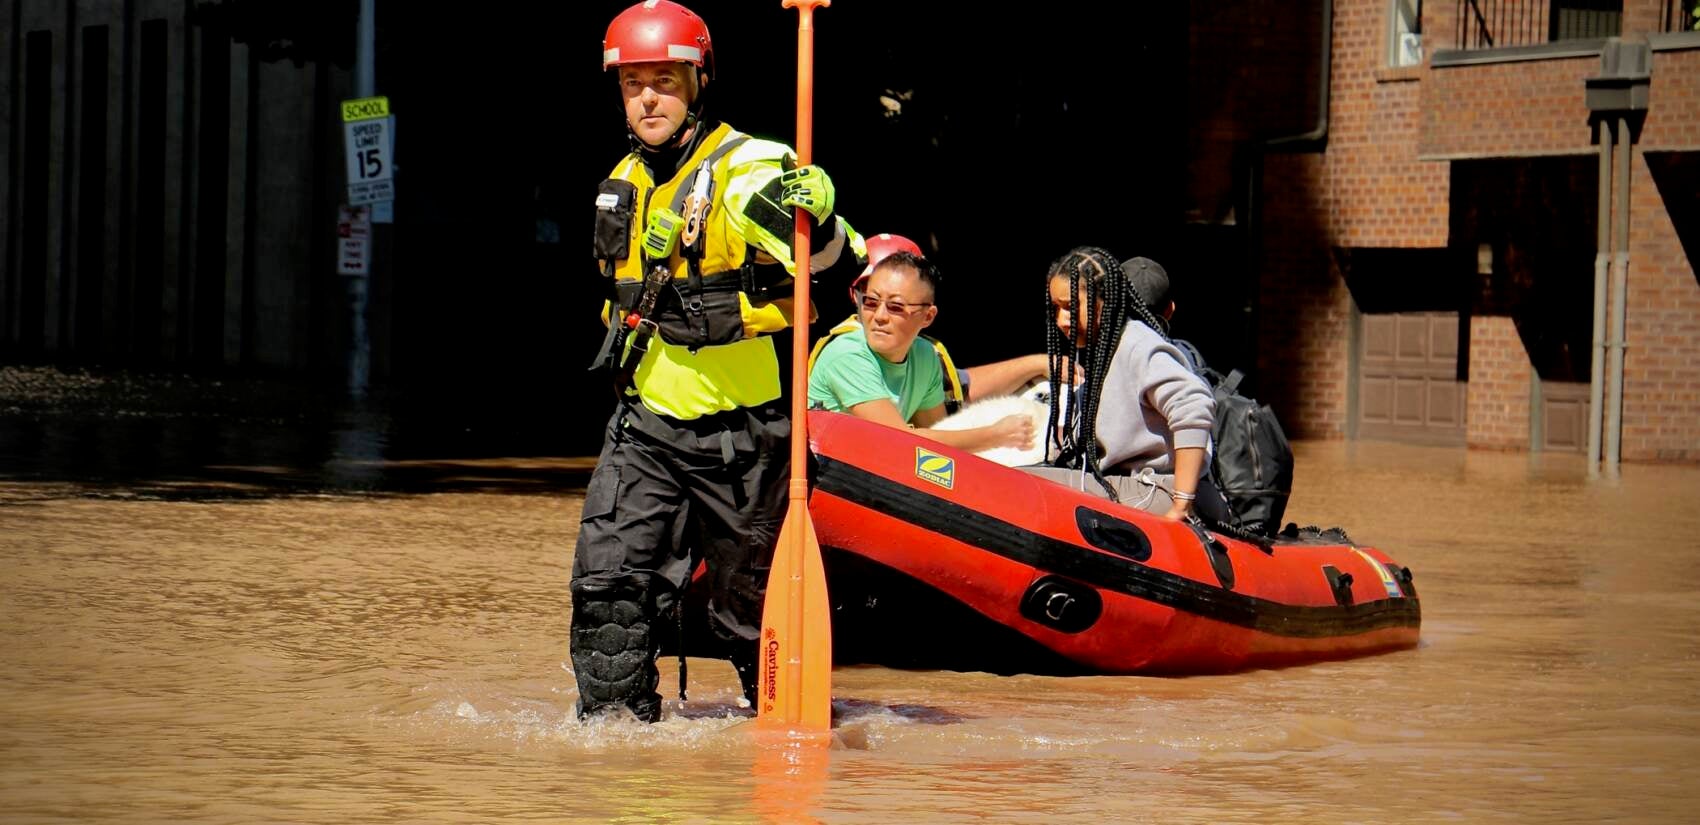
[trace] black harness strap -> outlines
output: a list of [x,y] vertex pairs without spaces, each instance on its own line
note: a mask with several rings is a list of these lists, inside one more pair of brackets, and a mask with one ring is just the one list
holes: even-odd
[[[669,207],[673,212],[682,214],[686,200],[697,184],[698,178],[706,172],[709,176],[707,200],[699,207],[704,213],[694,218],[699,221],[704,221],[720,193],[713,191],[713,168],[725,156],[748,140],[749,136],[740,134],[725,141],[692,170],[690,177],[674,192]],[[700,264],[706,232],[699,231],[691,244],[682,246],[679,253],[686,259],[688,272],[688,294],[681,293],[681,303],[691,314],[695,322],[700,323],[702,335],[706,338],[709,333],[703,300],[704,280]],[[694,217],[686,215],[687,223]]]
[[[658,324],[652,319],[662,288],[672,277],[664,265],[657,264],[646,274],[633,302],[624,318],[615,317],[615,326],[620,332],[617,338],[615,357],[617,366],[614,371],[616,387],[622,396],[633,384],[632,378],[639,363],[647,352],[649,339],[658,328]],[[626,343],[629,338],[629,352]]]

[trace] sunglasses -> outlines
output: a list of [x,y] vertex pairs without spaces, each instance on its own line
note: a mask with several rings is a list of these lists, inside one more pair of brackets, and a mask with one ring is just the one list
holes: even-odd
[[862,310],[875,314],[882,305],[891,316],[898,318],[905,318],[932,305],[931,303],[907,303],[893,299],[881,299],[859,291],[854,293],[855,300]]

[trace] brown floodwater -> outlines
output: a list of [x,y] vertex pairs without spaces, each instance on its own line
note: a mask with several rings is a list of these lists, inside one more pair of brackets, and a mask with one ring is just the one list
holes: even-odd
[[[263,466],[117,482],[0,473],[0,715],[0,821],[11,822],[952,822],[1693,822],[1700,788],[1700,467],[1625,465],[1621,482],[1588,481],[1581,458],[1336,442],[1298,444],[1298,482],[1288,519],[1342,527],[1414,569],[1424,608],[1420,648],[1356,660],[1207,677],[1015,677],[857,667],[835,671],[836,740],[832,748],[793,750],[756,744],[726,663],[693,658],[689,701],[669,697],[663,722],[575,721],[567,649],[569,564],[583,464],[527,461],[387,462],[370,452],[348,462],[377,491],[386,474],[414,474],[419,492],[318,491],[253,484]],[[676,684],[676,663],[663,659],[663,688]]]

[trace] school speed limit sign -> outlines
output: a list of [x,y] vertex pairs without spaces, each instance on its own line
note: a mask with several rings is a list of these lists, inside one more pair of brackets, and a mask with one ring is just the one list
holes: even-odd
[[392,169],[394,121],[386,97],[371,97],[343,101],[341,107],[344,123],[347,160],[348,204],[357,205],[394,199]]

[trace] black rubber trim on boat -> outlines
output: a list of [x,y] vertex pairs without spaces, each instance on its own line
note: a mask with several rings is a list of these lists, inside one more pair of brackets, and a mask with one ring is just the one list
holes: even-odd
[[1032,584],[1023,595],[1020,605],[1020,613],[1028,619],[1066,633],[1079,633],[1092,627],[1102,615],[1102,598],[1096,589],[1090,585],[1053,575],[1043,577]]
[[[900,669],[950,670],[999,674],[1088,675],[1101,672],[1069,659],[1012,625],[1027,627],[1025,622],[1003,623],[938,588],[938,581],[926,581],[857,553],[823,544],[822,548],[832,609],[833,658],[835,665],[871,664]],[[693,625],[705,636],[716,639],[704,612]],[[688,590],[706,603],[705,587]],[[1089,585],[1077,582],[1075,586],[1100,593]]]
[[1188,521],[1187,523],[1199,540],[1208,557],[1219,584],[1225,589],[1232,590],[1235,584],[1235,575],[1230,554],[1226,546],[1213,534],[1194,521]]
[[1332,565],[1323,565],[1322,570],[1328,581],[1337,604],[1344,605],[1351,605],[1354,601],[1354,595],[1352,589],[1354,578],[1351,574],[1342,572]]
[[1405,596],[1412,599],[1417,599],[1419,597],[1414,584],[1414,577],[1412,572],[1409,567],[1393,565],[1396,569],[1395,575],[1403,590]]
[[1414,627],[1420,624],[1420,602],[1414,598],[1395,598],[1348,605],[1324,606],[1291,605],[1237,593],[1118,556],[1037,533],[826,456],[817,456],[816,492],[836,496],[857,505],[1025,565],[1195,615],[1280,636],[1298,638],[1319,638],[1354,634],[1395,627]]
[[1076,507],[1076,523],[1084,539],[1095,547],[1142,562],[1149,560],[1152,551],[1148,537],[1136,525],[1087,507]]

